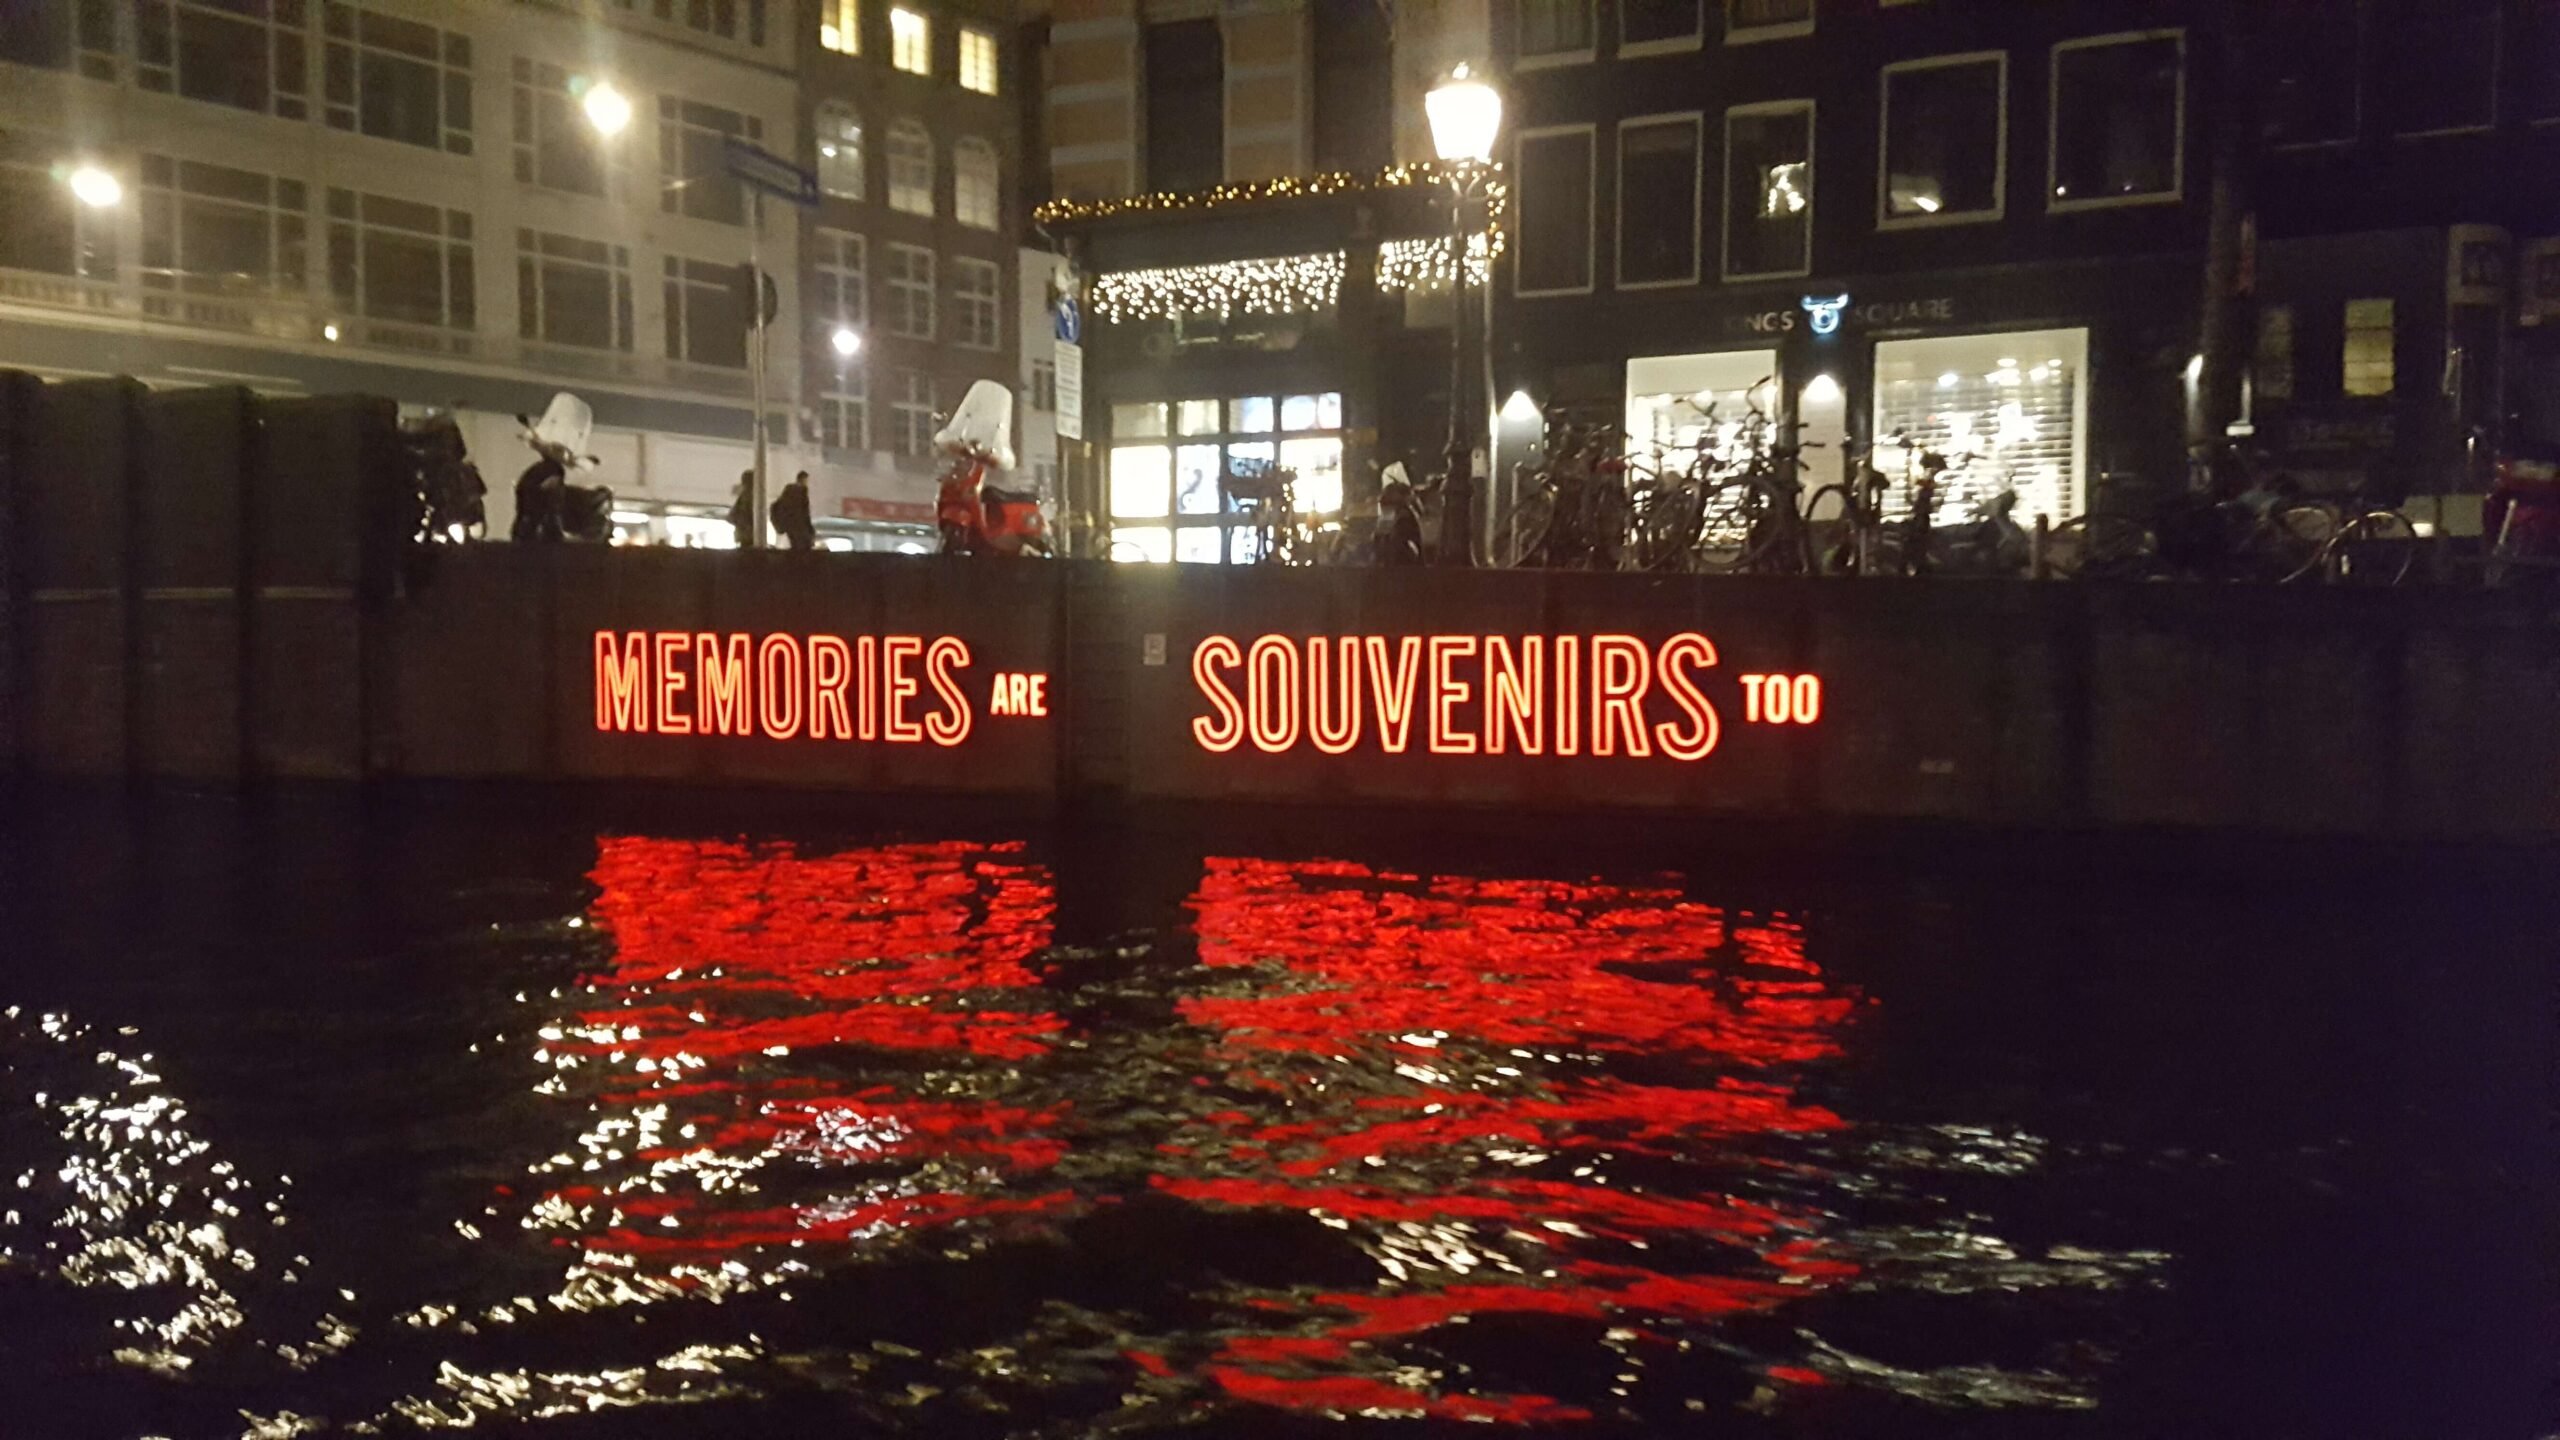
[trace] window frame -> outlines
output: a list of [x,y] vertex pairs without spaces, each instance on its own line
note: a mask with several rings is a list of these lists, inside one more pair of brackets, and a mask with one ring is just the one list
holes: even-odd
[[[705,174],[686,173],[684,139],[690,132],[726,138],[740,138],[759,145],[765,140],[762,115],[668,92],[658,96],[658,165],[659,213],[702,222],[744,227],[750,224],[755,203],[744,186],[718,167]],[[736,189],[736,217],[716,213],[698,213],[687,206],[694,184],[715,178],[728,179]],[[686,116],[689,108],[714,111],[737,120],[739,127],[733,131],[701,124]]]
[[[824,368],[819,378],[817,405],[820,418],[812,437],[824,452],[852,454],[873,452],[869,369],[858,355]],[[857,445],[829,445],[826,440],[827,418],[837,418],[839,432],[845,430],[841,420],[849,414],[858,416],[860,432]]]
[[1744,45],[1800,38],[1812,35],[1815,31],[1819,5],[1818,0],[1807,0],[1807,14],[1804,20],[1738,27],[1733,19],[1734,7],[1742,0],[1723,0],[1724,32],[1722,38],[1724,45]]
[[[956,79],[962,88],[971,92],[992,97],[1002,94],[1001,47],[994,31],[966,24],[956,26],[958,41]],[[972,42],[983,47],[986,85],[982,86],[972,83]]]
[[[925,12],[910,5],[893,3],[890,9],[890,42],[888,58],[893,71],[931,78],[933,72],[933,21]],[[914,65],[907,63],[909,47],[900,32],[899,21],[902,16],[911,18],[915,26]]]
[[[1613,207],[1613,286],[1619,291],[1641,291],[1696,286],[1702,278],[1704,152],[1703,109],[1624,117],[1618,122],[1616,150],[1618,166]],[[1625,279],[1625,198],[1626,132],[1631,128],[1661,126],[1685,120],[1690,124],[1693,141],[1693,165],[1690,250],[1691,264],[1685,278],[1630,282]]]
[[[952,256],[947,267],[950,284],[950,305],[955,321],[950,343],[965,349],[999,351],[1003,348],[1003,268],[994,262],[968,256]],[[971,307],[983,304],[988,331],[984,342],[971,337],[969,319]],[[961,282],[964,276],[981,277],[987,282],[986,290],[964,289]]]
[[[855,203],[868,202],[868,133],[861,112],[848,101],[828,100],[815,107],[812,114],[813,145],[821,147],[833,142],[842,151],[845,144],[845,124],[850,124],[853,150],[850,164],[851,190],[832,188],[827,183],[830,167],[822,148],[815,157],[812,169],[819,175],[821,199],[837,199]],[[830,136],[831,121],[835,132]]]
[[[833,315],[816,313],[818,288],[813,284],[804,304],[818,322],[830,330],[840,324],[859,330],[868,330],[871,320],[868,290],[869,262],[868,236],[861,232],[821,225],[812,227],[810,269],[813,275],[827,276],[840,301]],[[841,303],[848,293],[856,301],[850,308]],[[849,253],[853,259],[850,265],[843,262]]]
[[[955,139],[951,146],[953,185],[953,219],[964,227],[992,232],[1002,231],[1004,221],[1004,188],[1001,156],[994,145],[972,134]],[[969,170],[963,157],[982,156],[985,166],[986,196],[989,207],[983,222],[972,218],[964,199]]]
[[[887,259],[893,263],[883,273],[884,297],[895,297],[881,326],[885,335],[922,341],[935,341],[939,332],[937,287],[941,276],[937,252],[930,247],[891,241],[883,243]],[[923,325],[920,331],[902,328],[895,322],[910,313],[911,292],[923,296]],[[907,273],[907,260],[918,255],[924,257],[924,274],[920,282]]]
[[[817,0],[815,7],[819,20],[819,47],[832,53],[858,57],[862,53],[860,39],[861,0]],[[833,30],[841,43],[832,45],[827,43],[826,34]]]
[[[933,452],[934,417],[938,409],[939,388],[936,377],[928,369],[910,366],[892,370],[892,391],[888,404],[892,421],[891,452],[901,456],[930,457]],[[925,418],[920,445],[908,448],[910,414],[920,408]],[[917,382],[921,382],[922,400],[913,393],[918,387]]]
[[[341,185],[324,189],[322,252],[331,304],[366,324],[432,330],[465,337],[477,334],[476,226],[471,212],[392,196],[380,196]],[[376,231],[432,246],[436,255],[439,319],[427,320],[377,313],[369,299],[368,244]],[[433,213],[440,227],[431,233],[368,214],[368,200],[415,206]],[[337,290],[341,244],[347,246],[347,271],[353,282],[350,293]],[[338,210],[344,196],[345,214]]]
[[[516,231],[518,339],[589,355],[632,355],[636,353],[637,316],[630,250],[628,245],[521,225]],[[599,348],[554,338],[543,332],[551,312],[542,268],[552,260],[571,267],[602,272],[607,300],[606,329],[612,343]],[[600,248],[605,260],[556,253],[543,243],[546,239]],[[534,292],[529,298],[524,285],[530,276]]]
[[[886,132],[887,183],[885,200],[892,211],[931,218],[937,215],[938,163],[932,131],[914,117],[904,117],[891,123]],[[921,209],[901,203],[902,187],[899,174],[901,136],[912,136],[921,140],[924,166],[923,201]]]
[[[2054,43],[2048,55],[2046,214],[2066,214],[2159,205],[2176,205],[2184,202],[2188,137],[2189,51],[2185,27],[2162,27],[2072,38]],[[2168,190],[2135,196],[2061,197],[2054,192],[2059,178],[2059,127],[2062,110],[2060,67],[2065,52],[2158,41],[2175,40],[2178,51],[2171,164],[2172,183]]]
[[[662,323],[673,343],[666,346],[665,360],[670,364],[696,369],[744,374],[752,370],[756,331],[753,315],[739,315],[740,326],[739,361],[734,367],[715,359],[695,359],[692,353],[700,333],[690,305],[682,302],[695,290],[729,293],[723,277],[730,265],[673,252],[662,253],[661,276]],[[696,275],[697,268],[709,271],[709,276]]]
[[2353,148],[2362,141],[2369,118],[2369,88],[2366,75],[2367,47],[2372,37],[2368,6],[2359,3],[2352,6],[2348,17],[2353,27],[2351,45],[2354,63],[2350,67],[2349,93],[2352,99],[2352,115],[2347,134],[2311,140],[2272,141],[2266,145],[2267,152],[2288,154]]
[[[1920,230],[1979,224],[1996,224],[2005,221],[2009,168],[2010,83],[2007,50],[1982,50],[1924,57],[1885,64],[1878,73],[1877,228],[1879,232]],[[1891,81],[1895,74],[1982,64],[1987,61],[1995,63],[1999,96],[1992,207],[1984,210],[1896,217],[1891,213],[1890,120]]]
[[[320,51],[323,79],[320,106],[324,126],[336,131],[443,154],[474,156],[477,143],[475,130],[480,111],[476,82],[474,38],[468,32],[449,29],[435,20],[420,20],[345,0],[324,0]],[[435,102],[435,141],[429,144],[365,129],[365,59],[369,56],[387,57],[391,63],[423,67],[431,73]],[[368,39],[365,33],[368,17],[424,28],[434,37],[434,57],[424,57]],[[349,96],[343,103],[330,93],[330,76],[340,54],[344,54]],[[344,34],[331,30],[327,23],[341,14],[346,17]],[[463,113],[458,124],[455,113],[458,107]],[[461,105],[455,105],[457,83]]]
[[[1579,122],[1567,124],[1522,128],[1514,132],[1512,166],[1521,212],[1521,244],[1514,245],[1513,276],[1515,299],[1595,294],[1597,274],[1596,232],[1597,186],[1596,122]],[[1586,273],[1584,283],[1577,287],[1525,289],[1519,255],[1526,245],[1527,172],[1522,159],[1530,141],[1577,134],[1585,141],[1587,183],[1585,205]]]
[[1597,0],[1575,0],[1589,17],[1589,42],[1579,50],[1535,53],[1528,52],[1521,43],[1522,20],[1526,13],[1526,6],[1514,0],[1512,32],[1513,68],[1515,72],[1552,68],[1593,62],[1596,58],[1599,27]]
[[2500,127],[2503,112],[2501,101],[2508,86],[2507,59],[2509,40],[2506,5],[2492,4],[2486,7],[2492,25],[2486,117],[2478,124],[2433,127],[2420,130],[2391,130],[2390,135],[2394,141],[2408,141],[2493,133]]
[[[1719,200],[1723,221],[1720,237],[1720,278],[1726,282],[1808,278],[1813,271],[1813,255],[1818,206],[1819,167],[1818,156],[1818,104],[1813,98],[1755,102],[1729,107],[1723,112],[1723,168]],[[1738,116],[1792,114],[1801,112],[1806,118],[1805,164],[1810,182],[1806,188],[1804,267],[1795,270],[1738,272],[1733,269],[1732,214],[1734,119]]]
[[1617,10],[1619,26],[1615,56],[1621,59],[1637,59],[1665,55],[1694,53],[1704,49],[1705,0],[1690,0],[1697,21],[1690,33],[1684,36],[1630,42],[1626,38],[1626,0],[1620,0]]

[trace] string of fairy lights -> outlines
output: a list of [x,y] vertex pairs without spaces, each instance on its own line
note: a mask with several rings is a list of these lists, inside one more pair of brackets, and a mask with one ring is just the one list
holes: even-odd
[[1336,305],[1347,270],[1346,252],[1337,251],[1286,257],[1246,259],[1212,264],[1112,272],[1093,277],[1089,300],[1094,313],[1108,321],[1168,319],[1192,316],[1280,315],[1326,309]]
[[[1153,193],[1086,201],[1055,200],[1035,208],[1034,219],[1046,227],[1122,217],[1221,209],[1236,205],[1423,186],[1441,187],[1458,175],[1458,168],[1433,159],[1396,164],[1372,175],[1335,172],[1224,184],[1203,190]],[[1467,168],[1484,174],[1486,195],[1497,222],[1508,195],[1500,164]]]

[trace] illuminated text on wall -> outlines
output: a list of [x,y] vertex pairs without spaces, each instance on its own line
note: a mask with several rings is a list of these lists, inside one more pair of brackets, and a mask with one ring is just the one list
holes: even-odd
[[[598,631],[594,637],[594,717],[599,732],[698,735],[961,745],[972,732],[976,709],[963,683],[973,659],[967,643],[951,636],[790,634],[675,631]],[[1007,675],[996,714],[1045,714],[1045,676]]]

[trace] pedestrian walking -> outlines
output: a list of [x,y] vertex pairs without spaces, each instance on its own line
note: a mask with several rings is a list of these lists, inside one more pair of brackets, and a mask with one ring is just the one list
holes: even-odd
[[773,527],[794,551],[814,550],[816,540],[808,486],[809,474],[804,469],[776,496],[770,508]]
[[733,532],[733,543],[736,548],[747,548],[750,543],[750,532],[753,521],[750,495],[754,471],[750,470],[741,473],[728,514],[728,520]]

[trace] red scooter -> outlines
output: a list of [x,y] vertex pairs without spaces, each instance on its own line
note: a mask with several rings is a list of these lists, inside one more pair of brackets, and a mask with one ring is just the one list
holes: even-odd
[[2527,583],[2548,585],[2560,581],[2560,461],[2507,453],[2497,458],[2491,487],[2483,503],[2483,533],[2487,540],[2487,581],[2492,585]]
[[943,554],[1006,557],[1051,554],[1037,494],[1005,490],[988,482],[989,471],[1011,469],[1014,459],[1009,440],[1012,398],[1008,389],[996,381],[975,381],[934,441],[947,462],[938,482],[937,517]]

